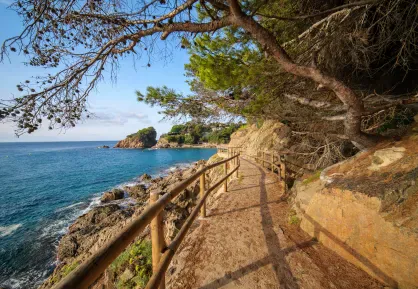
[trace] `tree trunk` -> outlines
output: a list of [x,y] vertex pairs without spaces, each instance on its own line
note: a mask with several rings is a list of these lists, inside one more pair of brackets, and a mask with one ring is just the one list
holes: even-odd
[[363,103],[350,88],[340,81],[333,77],[327,75],[323,73],[318,69],[314,67],[299,65],[293,62],[286,52],[277,42],[274,36],[268,30],[264,28],[251,17],[244,14],[236,0],[230,0],[230,9],[233,16],[232,24],[242,28],[251,34],[253,38],[259,42],[263,46],[265,50],[271,54],[284,70],[295,75],[310,79],[332,90],[347,108],[347,115],[344,122],[346,135],[360,150],[374,145],[377,141],[376,136],[366,134],[361,131],[361,117],[364,112],[364,107]]

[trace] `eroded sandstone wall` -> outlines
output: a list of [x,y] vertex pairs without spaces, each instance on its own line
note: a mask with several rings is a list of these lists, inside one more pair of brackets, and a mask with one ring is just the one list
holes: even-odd
[[256,124],[250,125],[244,128],[240,129],[231,135],[231,140],[228,146],[231,147],[241,147],[244,154],[255,156],[258,150],[269,150],[280,151],[287,147],[289,140],[290,128],[283,124],[277,121],[267,120],[263,124],[259,129]]
[[294,206],[301,220],[301,228],[341,256],[387,284],[391,288],[418,288],[418,147],[415,143],[418,136],[412,133],[399,142],[386,142],[345,162],[333,166],[323,171],[320,179],[309,178],[297,182],[293,190]]

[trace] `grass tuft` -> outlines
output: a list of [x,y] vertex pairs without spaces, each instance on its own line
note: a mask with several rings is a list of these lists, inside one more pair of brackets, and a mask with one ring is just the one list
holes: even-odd
[[142,240],[136,242],[127,249],[113,261],[109,268],[117,289],[123,289],[144,288],[148,282],[152,274],[152,249],[151,242],[147,240]]
[[307,178],[303,180],[302,184],[305,185],[306,185],[315,181],[319,179],[320,177],[320,175],[322,171],[323,170],[319,170],[317,171],[313,174]]

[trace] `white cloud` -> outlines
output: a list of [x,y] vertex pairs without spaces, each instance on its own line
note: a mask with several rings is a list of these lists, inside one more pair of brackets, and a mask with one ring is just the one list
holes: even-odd
[[93,115],[92,120],[103,124],[119,125],[123,125],[129,121],[137,121],[144,124],[149,124],[150,122],[148,116],[140,113],[132,112],[128,112],[114,111],[110,108],[100,107],[98,111],[93,110]]

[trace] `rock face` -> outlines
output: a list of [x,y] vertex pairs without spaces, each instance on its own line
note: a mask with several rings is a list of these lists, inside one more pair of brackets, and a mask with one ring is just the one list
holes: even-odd
[[59,262],[53,273],[38,289],[50,288],[73,270],[86,259],[98,250],[102,246],[118,233],[123,226],[130,220],[136,210],[133,208],[124,209],[114,204],[104,206],[96,207],[84,215],[78,218],[69,228],[68,232],[60,241],[57,255]]
[[181,145],[176,142],[171,142],[170,144],[166,138],[162,137],[160,137],[156,145],[154,146],[157,148],[174,148],[181,147]]
[[316,180],[308,179],[296,183],[294,191],[294,206],[302,220],[301,228],[346,259],[363,269],[392,288],[418,288],[418,147],[416,143],[418,135],[411,133],[398,142],[382,143],[376,147],[360,154],[351,159],[328,168],[321,173],[321,178]]
[[136,133],[129,135],[125,139],[118,142],[115,146],[115,148],[151,148],[157,143],[156,138],[157,133],[153,127],[149,127],[144,129],[140,130]]
[[106,192],[105,192],[101,198],[101,202],[104,203],[106,203],[115,200],[123,199],[124,197],[124,191],[119,189],[113,189],[112,191]]
[[244,153],[248,155],[255,156],[258,150],[270,150],[281,151],[288,147],[289,141],[289,135],[291,131],[289,127],[279,122],[275,121],[265,121],[259,129],[255,124],[245,127],[247,128],[240,129],[231,135],[231,140],[228,146],[231,147],[241,147]]

